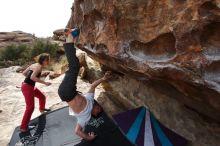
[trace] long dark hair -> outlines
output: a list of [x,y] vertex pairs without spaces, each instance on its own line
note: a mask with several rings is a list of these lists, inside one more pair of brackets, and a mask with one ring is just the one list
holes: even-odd
[[49,61],[50,59],[50,55],[46,53],[43,53],[39,55],[38,58],[37,62],[42,65],[44,61]]

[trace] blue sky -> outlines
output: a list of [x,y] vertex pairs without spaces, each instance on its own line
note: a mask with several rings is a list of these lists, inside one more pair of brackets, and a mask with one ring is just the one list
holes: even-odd
[[70,9],[74,0],[0,0],[0,32],[11,31],[20,30],[26,32],[33,33],[37,36],[40,37],[45,37],[52,36],[52,32],[57,29],[64,28],[66,25],[70,17],[71,13],[71,9]]

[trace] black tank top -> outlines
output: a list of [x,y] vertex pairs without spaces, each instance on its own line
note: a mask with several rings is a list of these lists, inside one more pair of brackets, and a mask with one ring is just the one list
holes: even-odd
[[[27,75],[24,81],[24,83],[26,83],[32,86],[35,86],[35,81],[31,80],[31,76],[33,72],[33,70],[29,70],[27,73]],[[41,72],[37,75],[38,79],[41,75]]]

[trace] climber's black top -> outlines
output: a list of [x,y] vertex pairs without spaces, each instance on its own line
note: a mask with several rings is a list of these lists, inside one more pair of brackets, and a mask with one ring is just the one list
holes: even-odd
[[[33,70],[29,70],[27,73],[27,75],[24,81],[24,83],[26,83],[32,86],[35,86],[35,80],[34,82],[31,78],[31,76],[33,72]],[[39,77],[41,76],[41,72],[36,76]]]

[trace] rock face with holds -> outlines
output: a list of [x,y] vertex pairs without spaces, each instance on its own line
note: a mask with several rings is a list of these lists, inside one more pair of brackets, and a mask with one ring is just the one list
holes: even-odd
[[31,34],[20,31],[15,31],[13,32],[0,32],[0,48],[5,47],[9,45],[16,44],[31,44],[35,38],[35,36]]
[[162,91],[172,97],[177,99],[182,103],[200,114],[220,122],[220,0],[175,0],[171,1],[135,0],[113,1],[103,0],[75,0],[72,10],[72,15],[68,23],[69,27],[79,26],[81,29],[81,34],[80,38],[81,44],[80,48],[88,53],[94,59],[102,64],[111,68],[123,74],[127,74],[132,76],[138,80],[141,80],[155,84],[155,89]]

